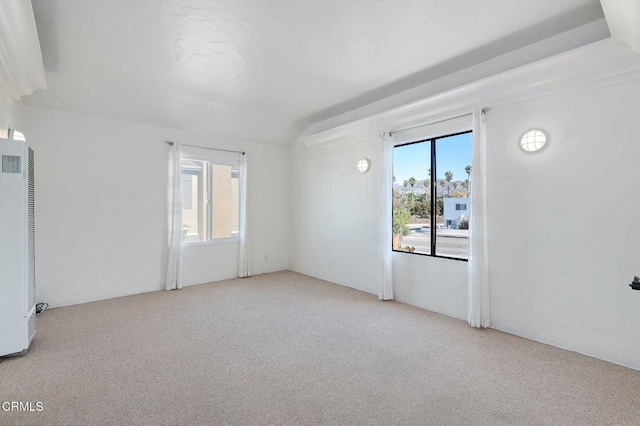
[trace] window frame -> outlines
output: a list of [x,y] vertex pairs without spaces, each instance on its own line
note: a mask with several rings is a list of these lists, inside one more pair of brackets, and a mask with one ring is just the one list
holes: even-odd
[[[192,200],[195,195],[197,202],[196,206],[202,206],[205,200],[204,198],[205,186],[209,187],[209,182],[205,182],[204,175],[204,169],[200,172],[192,171],[183,171],[182,166],[180,167],[181,182],[184,175],[195,176],[196,180],[197,194],[191,194]],[[205,235],[201,236],[200,230],[198,230],[198,238],[205,238],[202,240],[184,240],[181,242],[186,243],[198,242],[200,243],[210,241],[209,235],[210,229],[207,222]],[[180,161],[184,160],[202,162],[203,166],[209,162],[201,159],[192,158],[182,155]],[[203,209],[198,207],[197,216],[198,225],[203,223]],[[210,200],[207,200],[207,208],[206,215],[210,216]],[[183,204],[182,208],[183,212],[185,208]]]
[[[438,136],[430,137],[404,143],[394,144],[393,149],[400,147],[429,142],[430,144],[430,161],[431,175],[429,178],[431,180],[430,189],[431,202],[429,211],[430,215],[430,230],[437,230],[435,211],[437,204],[436,198],[437,194],[437,188],[436,190],[437,180],[436,155],[437,154],[436,145],[437,140],[466,134],[473,133],[473,130],[465,130]],[[436,254],[436,248],[437,232],[430,232],[430,253],[409,252],[402,250],[394,250],[392,245],[391,247],[392,252],[397,253],[404,253],[412,255],[416,255],[467,262],[469,261],[468,257],[465,259],[456,257],[440,255]],[[431,177],[436,175],[435,182]]]
[[[202,149],[192,149],[181,153],[180,160],[198,161],[203,162],[206,167],[206,180],[201,173],[185,173],[191,175],[196,175],[198,178],[198,203],[202,203],[206,202],[206,212],[202,213],[204,209],[199,208],[198,215],[199,224],[206,219],[205,239],[201,240],[188,240],[182,239],[182,244],[186,246],[217,245],[215,244],[235,243],[240,241],[240,232],[235,236],[217,238],[213,238],[213,202],[214,198],[213,189],[213,165],[236,167],[238,171],[238,226],[241,226],[241,218],[242,190],[240,182],[241,170],[241,162],[231,161],[222,157],[216,153],[202,152]],[[180,171],[181,177],[183,174],[181,166]]]

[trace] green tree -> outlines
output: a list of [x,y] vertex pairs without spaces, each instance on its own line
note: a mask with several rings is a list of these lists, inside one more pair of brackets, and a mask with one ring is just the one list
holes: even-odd
[[462,184],[462,186],[465,190],[467,196],[469,196],[469,181],[467,178]]
[[466,172],[468,176],[467,180],[470,180],[470,175],[472,170],[472,166],[471,165],[467,165],[465,168],[465,172]]
[[447,171],[446,173],[445,171],[445,179],[447,183],[447,196],[449,196],[449,185],[451,181],[453,178],[453,174],[451,171]]
[[404,190],[402,193],[402,196],[403,202],[406,202],[407,194],[406,195],[408,184],[408,180],[404,180],[403,182]]
[[414,201],[414,188],[417,182],[415,178],[413,176],[409,178],[408,183],[411,189],[411,207],[413,207]]
[[420,201],[415,203],[410,212],[414,216],[416,216],[422,218],[426,218],[430,217],[429,208],[430,207],[428,202],[426,201]]
[[393,208],[392,227],[392,231],[394,235],[399,235],[406,236],[409,234],[409,230],[406,226],[409,222],[411,216],[409,210],[403,207]]

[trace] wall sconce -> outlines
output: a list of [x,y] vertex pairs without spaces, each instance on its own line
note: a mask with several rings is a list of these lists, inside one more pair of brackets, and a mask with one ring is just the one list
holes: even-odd
[[530,152],[535,152],[540,150],[546,145],[547,141],[547,137],[545,133],[541,130],[534,129],[528,131],[521,137],[520,144],[523,150]]
[[370,167],[370,162],[368,159],[364,158],[362,159],[360,159],[357,164],[357,169],[360,171],[358,172],[364,173],[368,171]]

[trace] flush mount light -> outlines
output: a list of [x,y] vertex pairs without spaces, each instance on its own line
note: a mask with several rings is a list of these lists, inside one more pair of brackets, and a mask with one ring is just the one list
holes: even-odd
[[526,132],[521,138],[520,143],[522,149],[528,152],[534,152],[538,151],[544,147],[547,141],[547,137],[545,133],[540,130],[535,129]]
[[357,166],[358,170],[362,173],[364,173],[368,171],[370,167],[370,161],[367,159],[363,158],[358,161]]

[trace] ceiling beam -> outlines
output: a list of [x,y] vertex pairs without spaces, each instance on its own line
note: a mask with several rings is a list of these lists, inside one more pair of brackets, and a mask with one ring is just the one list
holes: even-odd
[[636,53],[640,54],[640,0],[601,0],[601,4],[612,37],[628,44]]

